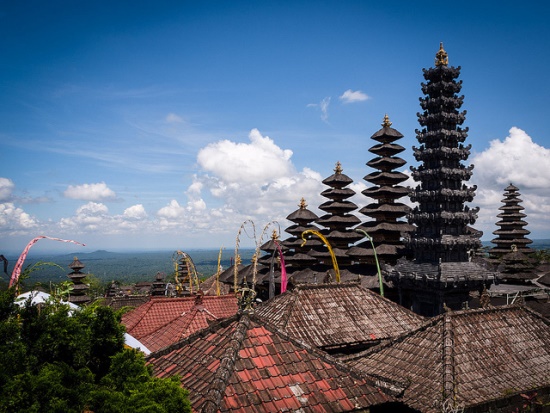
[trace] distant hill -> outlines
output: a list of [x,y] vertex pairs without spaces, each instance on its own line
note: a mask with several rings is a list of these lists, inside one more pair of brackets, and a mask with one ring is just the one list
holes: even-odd
[[[26,268],[39,262],[54,263],[58,266],[43,266],[39,271],[33,272],[26,282],[29,286],[39,282],[45,285],[51,282],[55,283],[68,280],[67,274],[71,272],[68,266],[76,256],[85,266],[82,272],[92,274],[103,282],[108,282],[115,280],[128,284],[143,281],[152,281],[158,271],[168,276],[173,276],[175,269],[173,258],[174,252],[165,251],[147,252],[130,252],[124,253],[100,250],[88,253],[28,256],[22,268]],[[219,250],[189,250],[185,252],[191,257],[200,276],[207,277],[215,273],[217,269]],[[221,263],[223,269],[227,268],[231,265],[233,252],[224,251]],[[249,263],[254,251],[250,249],[242,249],[240,253],[243,263]],[[9,261],[8,274],[11,274],[18,257],[6,256]],[[6,274],[0,274],[0,280],[5,281],[10,279]]]

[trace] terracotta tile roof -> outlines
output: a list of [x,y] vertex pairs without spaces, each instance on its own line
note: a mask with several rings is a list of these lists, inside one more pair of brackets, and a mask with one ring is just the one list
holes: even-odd
[[376,344],[380,341],[401,335],[416,328],[425,322],[424,318],[388,300],[356,283],[327,284],[300,286],[293,290],[273,298],[256,309],[256,315],[264,319],[284,333],[325,350],[335,349],[339,347],[360,346]]
[[240,314],[228,319],[218,322],[178,343],[148,357],[148,361],[157,377],[180,376],[182,384],[189,392],[193,409],[198,412],[273,412],[290,411],[313,412],[349,412],[391,401],[392,397],[385,394],[370,381],[324,353],[292,339],[269,326],[253,315]]
[[497,400],[511,398],[519,394],[541,389],[550,390],[550,322],[528,308],[515,306],[447,313],[434,318],[418,329],[387,343],[345,358],[350,366],[376,376],[400,382],[406,388],[402,397],[403,403],[427,413],[439,411],[434,405],[434,401],[442,401],[442,392],[450,399],[467,408],[477,405],[489,405]]
[[124,307],[137,307],[149,301],[150,296],[146,295],[138,295],[134,296],[110,297],[106,297],[102,299],[102,304],[110,307],[114,309],[114,310],[118,310]]
[[173,298],[157,297],[151,297],[150,301],[123,316],[122,322],[126,327],[127,332],[138,339],[152,351],[154,351],[176,342],[200,329],[207,327],[210,322],[234,315],[237,311],[237,298],[233,295],[223,295],[221,296],[203,296],[199,304],[196,297]]

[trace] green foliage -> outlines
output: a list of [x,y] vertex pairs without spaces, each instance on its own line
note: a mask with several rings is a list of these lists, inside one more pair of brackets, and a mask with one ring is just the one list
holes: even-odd
[[548,263],[550,262],[550,249],[539,249],[534,252],[531,256],[531,258],[533,258],[537,264]]
[[87,291],[87,295],[90,297],[91,301],[95,301],[95,300],[104,296],[106,291],[109,284],[106,280],[103,281],[101,280],[93,274],[87,274],[83,281],[84,283],[88,284],[89,288]]
[[142,354],[134,350],[127,350],[114,356],[110,372],[101,381],[102,387],[93,393],[92,397],[94,401],[89,405],[95,413],[150,412],[190,412],[191,410],[187,392],[181,390],[179,378],[160,379],[152,377],[151,370],[145,364]]
[[191,412],[187,392],[181,388],[179,378],[161,379],[153,377],[142,354],[134,350],[124,348],[124,329],[120,322],[120,315],[108,307],[91,306],[76,311],[56,300],[41,306],[31,305],[30,300],[21,308],[14,304],[14,289],[0,291],[0,413],[31,412],[70,412],[81,413],[88,409],[96,413],[109,412]]

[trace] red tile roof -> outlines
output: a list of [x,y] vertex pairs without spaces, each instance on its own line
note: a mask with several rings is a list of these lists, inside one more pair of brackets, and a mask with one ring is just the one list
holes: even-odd
[[346,358],[349,365],[375,376],[397,381],[406,386],[402,400],[405,404],[428,413],[439,411],[433,401],[443,402],[443,392],[450,399],[466,408],[476,405],[488,405],[496,401],[532,391],[550,391],[550,322],[526,307],[499,307],[486,310],[474,310],[446,313],[431,320],[422,327],[391,342]]
[[123,316],[122,323],[126,326],[127,332],[136,338],[153,352],[176,342],[198,330],[205,328],[213,321],[234,315],[237,311],[237,298],[233,295],[224,295],[222,296],[202,296],[200,303],[196,301],[196,297],[173,298],[157,297],[152,297],[150,301]]
[[195,411],[208,412],[270,412],[291,411],[314,412],[348,412],[391,401],[392,397],[383,393],[366,377],[362,377],[346,366],[320,351],[316,350],[277,331],[253,315],[241,314],[216,323],[178,343],[148,357],[148,361],[157,377],[180,375],[183,387],[189,390],[192,405]]
[[355,283],[348,284],[326,284],[301,286],[276,297],[260,306],[256,310],[256,315],[264,319],[277,328],[293,337],[311,344],[325,350],[354,346],[377,344],[381,340],[390,339],[416,328],[426,322],[424,318]]

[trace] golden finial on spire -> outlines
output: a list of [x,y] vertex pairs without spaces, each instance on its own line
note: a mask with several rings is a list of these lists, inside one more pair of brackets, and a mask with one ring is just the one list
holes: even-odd
[[277,231],[278,230],[273,230],[272,233],[272,240],[277,240],[279,237]]
[[443,49],[443,42],[440,42],[440,48],[438,52],[436,54],[435,62],[435,66],[437,66],[448,65],[448,56],[447,52]]
[[337,174],[341,174],[343,170],[340,162],[338,161],[337,160],[336,166],[334,170],[335,173]]
[[307,206],[306,200],[302,197],[299,204],[300,209],[306,209],[308,205]]
[[385,127],[389,127],[393,124],[392,123],[389,119],[388,115],[386,113],[383,120],[383,124],[382,122],[381,126]]

